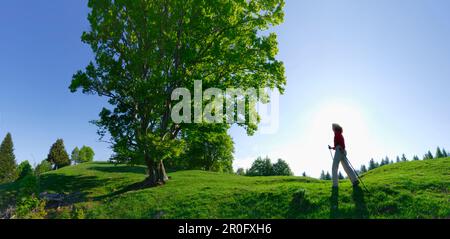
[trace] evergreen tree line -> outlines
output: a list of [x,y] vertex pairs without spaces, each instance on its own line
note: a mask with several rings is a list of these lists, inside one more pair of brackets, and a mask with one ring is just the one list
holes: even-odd
[[[253,163],[250,169],[239,168],[236,172],[236,174],[244,176],[289,176],[293,175],[293,174],[289,166],[284,160],[280,159],[273,165],[269,157],[262,158],[258,157]],[[410,161],[405,154],[396,157],[395,161],[390,159],[387,157],[383,158],[380,162],[377,162],[373,159],[370,160],[368,166],[362,165],[360,169],[356,171],[359,174],[365,173],[376,168],[386,165],[403,162]],[[437,147],[436,152],[433,156],[430,150],[425,154],[423,155],[422,159],[426,160],[450,157],[449,156],[448,152],[444,149]],[[332,178],[330,172],[322,170],[320,177],[321,180],[331,180]],[[342,173],[339,170],[338,177],[341,180],[345,178]],[[410,160],[417,161],[421,159],[416,155]],[[303,177],[307,177],[306,171],[302,175]]]
[[[379,162],[377,162],[372,158],[369,162],[368,166],[362,165],[360,169],[359,168],[358,173],[364,173],[369,171],[383,166],[386,165],[403,162],[412,161],[417,161],[421,160],[418,155],[414,155],[411,160],[407,158],[405,154],[402,154],[402,156],[397,156],[395,160],[390,160],[387,156],[384,158]],[[449,157],[449,156],[448,152],[444,149],[439,148],[441,147],[437,147],[436,152],[433,156],[433,154],[430,150],[422,156],[422,160],[427,160],[443,158]]]
[[[332,176],[331,175],[327,170],[326,174],[324,170],[323,169],[320,176],[320,180],[332,180]],[[338,176],[339,180],[345,179],[345,178],[341,172],[339,170]]]
[[[356,170],[358,174],[362,174],[379,167],[386,165],[397,163],[410,161],[406,156],[405,154],[402,154],[402,156],[397,156],[395,160],[395,161],[390,159],[389,157],[386,157],[380,160],[380,162],[377,162],[372,158],[369,162],[368,166],[364,165],[361,166],[359,170]],[[444,149],[439,147],[437,147],[436,152],[433,156],[433,154],[430,150],[425,154],[423,155],[422,160],[427,160],[434,159],[445,158],[450,156],[448,152]],[[320,177],[321,180],[330,180],[332,179],[331,174],[327,171],[322,170]],[[421,160],[417,155],[414,155],[411,160],[416,161]],[[339,172],[339,179],[345,179],[345,178],[341,172]],[[306,173],[303,173],[302,176],[305,177],[307,176]]]
[[[357,174],[362,174],[374,169],[387,165],[397,163],[410,161],[406,156],[405,154],[402,154],[402,156],[397,156],[395,160],[395,161],[386,156],[386,157],[380,160],[380,162],[375,161],[373,158],[370,160],[368,166],[364,165],[361,166],[359,170],[357,170]],[[444,158],[449,157],[449,153],[444,149],[437,147],[436,152],[433,156],[433,154],[430,150],[422,156],[422,160],[426,160]],[[331,180],[331,176],[329,172],[322,171],[320,178],[322,180]],[[416,161],[420,160],[420,158],[416,155],[414,155],[411,160]],[[347,177],[344,177],[339,171],[339,179],[343,179]]]
[[79,150],[77,146],[72,152],[71,158],[66,150],[62,139],[58,139],[50,148],[47,158],[42,161],[33,168],[27,159],[18,165],[16,159],[14,152],[14,145],[12,136],[9,132],[5,137],[0,146],[0,184],[4,183],[8,183],[27,178],[29,176],[39,176],[44,173],[49,171],[54,170],[74,164],[93,161],[95,153],[91,147],[84,146]]

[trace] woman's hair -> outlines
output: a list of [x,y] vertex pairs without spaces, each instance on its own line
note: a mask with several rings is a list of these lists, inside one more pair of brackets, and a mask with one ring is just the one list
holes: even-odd
[[335,131],[342,133],[343,131],[343,129],[339,124],[335,123],[333,124],[332,125],[332,129]]

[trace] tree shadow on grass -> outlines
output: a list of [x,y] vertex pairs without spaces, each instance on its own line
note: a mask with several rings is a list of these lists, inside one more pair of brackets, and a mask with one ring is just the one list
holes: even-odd
[[[111,164],[107,166],[92,166],[87,169],[106,173],[129,173],[145,175],[147,174],[147,170],[145,166],[137,166],[121,165],[117,165]],[[171,173],[183,170],[184,169],[166,168],[166,173]]]
[[49,193],[54,193],[64,195],[64,204],[71,204],[88,201],[89,199],[89,192],[95,188],[104,186],[109,183],[109,179],[100,179],[94,176],[80,176],[76,175],[72,176],[57,174],[45,174],[40,177],[39,191],[42,193],[46,192]]
[[97,201],[101,201],[106,199],[121,195],[125,193],[137,191],[142,190],[147,188],[151,188],[146,180],[142,181],[125,186],[121,189],[105,195],[98,196],[93,198],[93,200]]
[[[101,188],[111,183],[115,179],[104,179],[94,176],[71,176],[56,174],[44,174],[41,179],[40,191],[59,194],[63,195],[65,199],[63,203],[56,206],[66,206],[81,202],[94,201],[100,201],[132,191],[137,191],[142,189],[149,188],[145,180],[125,186],[118,190],[113,192],[101,195],[89,195],[96,188]],[[98,167],[98,169],[102,170],[106,167]],[[124,172],[122,167],[118,172]],[[125,167],[129,169],[133,167]],[[114,168],[115,166],[110,167]],[[105,169],[109,170],[113,169]]]
[[[110,173],[129,173],[138,174],[144,176],[148,175],[145,167],[137,166],[119,165],[115,165],[111,164],[110,166],[93,166],[88,168],[89,170],[93,170],[101,172]],[[152,188],[161,185],[150,185],[146,177],[144,180],[125,186],[118,190],[108,194],[94,197],[92,199],[96,201],[100,201],[123,194],[129,192],[137,191],[149,188]],[[176,172],[177,170],[169,168],[165,170],[168,173]],[[170,175],[168,179],[171,179]]]
[[141,174],[145,175],[146,173],[146,171],[144,167],[131,166],[119,165],[113,165],[109,166],[93,166],[88,168],[89,170],[93,170],[108,173],[128,173]]

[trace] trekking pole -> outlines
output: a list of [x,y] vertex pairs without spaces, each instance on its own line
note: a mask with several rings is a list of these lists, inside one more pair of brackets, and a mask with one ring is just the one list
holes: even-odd
[[[348,159],[346,155],[345,158],[349,164],[351,168],[357,176],[359,181],[360,181],[367,192],[370,193],[370,192],[367,188],[366,186],[357,172],[354,168],[350,161]],[[334,160],[334,158],[331,150],[331,146],[328,146],[332,160]]]
[[366,186],[358,173],[353,166],[350,161],[347,157],[346,155],[345,158],[352,169],[357,176],[359,180],[360,181],[367,192],[370,193],[370,192]]
[[328,145],[329,149],[329,150],[332,160],[334,160],[333,154],[332,153],[330,145],[329,147]]

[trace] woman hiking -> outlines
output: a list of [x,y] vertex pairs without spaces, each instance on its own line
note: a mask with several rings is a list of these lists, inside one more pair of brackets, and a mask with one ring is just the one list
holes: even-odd
[[347,153],[345,147],[345,142],[344,138],[342,134],[344,129],[338,124],[332,124],[332,129],[335,135],[334,138],[334,147],[329,146],[329,148],[335,150],[335,155],[333,161],[332,170],[332,174],[333,188],[337,188],[339,180],[338,179],[338,173],[339,163],[341,163],[346,173],[354,186],[357,186],[359,183],[356,173],[352,170],[348,162],[346,157]]

